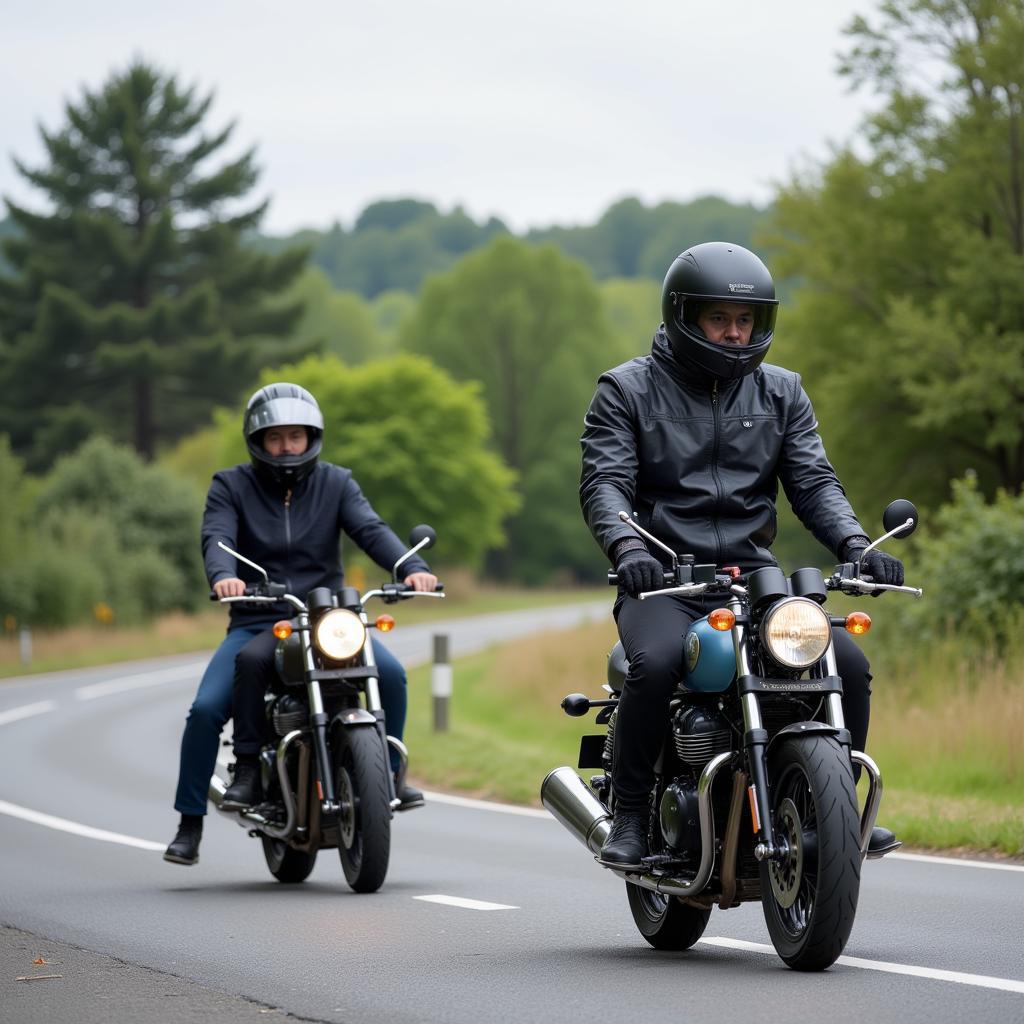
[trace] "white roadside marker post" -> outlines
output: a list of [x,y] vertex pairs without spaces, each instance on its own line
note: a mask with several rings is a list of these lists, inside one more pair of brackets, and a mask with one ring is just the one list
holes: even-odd
[[449,704],[453,689],[453,676],[449,655],[449,635],[436,633],[433,636],[433,660],[431,682],[431,690],[433,701],[433,732],[447,732],[449,725]]

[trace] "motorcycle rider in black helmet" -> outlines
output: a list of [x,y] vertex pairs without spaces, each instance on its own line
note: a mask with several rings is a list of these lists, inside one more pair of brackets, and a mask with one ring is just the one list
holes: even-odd
[[[799,520],[841,561],[853,561],[869,542],[824,451],[812,407],[796,373],[763,362],[773,339],[778,303],[771,274],[754,252],[728,242],[706,242],[685,250],[670,265],[661,291],[663,322],[655,334],[651,353],[603,373],[585,418],[580,496],[586,523],[618,574],[619,592],[613,612],[630,666],[618,706],[612,765],[613,823],[600,859],[618,867],[638,867],[647,849],[650,797],[670,699],[683,673],[681,641],[691,622],[713,609],[715,601],[671,596],[640,603],[639,593],[662,588],[666,566],[617,515],[623,508],[674,550],[695,554],[697,563],[739,566],[744,572],[776,563],[770,549],[776,530],[775,502],[780,482]],[[843,629],[833,631],[847,725],[856,749],[866,749],[871,675],[865,656]],[[865,557],[862,569],[880,583],[903,584],[903,563],[877,550]],[[876,855],[901,845],[889,830],[877,827],[869,848]]]
[[[277,382],[260,389],[249,400],[242,424],[251,462],[215,473],[208,493],[201,531],[203,556],[209,583],[218,597],[242,596],[246,586],[262,577],[217,546],[219,540],[264,567],[272,580],[287,582],[292,593],[303,594],[322,585],[336,592],[343,583],[339,536],[344,532],[377,563],[389,571],[406,547],[374,511],[348,469],[320,461],[324,420],[313,394],[294,384]],[[197,863],[209,780],[214,769],[221,730],[234,715],[235,778],[225,794],[224,806],[249,806],[260,799],[258,755],[264,734],[263,695],[274,679],[272,623],[291,614],[288,606],[231,604],[228,632],[205,670],[185,725],[175,806],[181,815],[179,829],[163,859],[185,865]],[[388,733],[401,740],[406,712],[406,676],[397,660],[376,637],[372,639]],[[438,582],[423,560],[414,555],[405,564],[405,584],[431,592]],[[407,784],[397,794],[403,810],[422,805],[424,795]]]

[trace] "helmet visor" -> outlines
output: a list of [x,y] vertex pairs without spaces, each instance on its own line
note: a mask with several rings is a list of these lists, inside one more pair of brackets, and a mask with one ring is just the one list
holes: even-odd
[[289,397],[281,397],[260,404],[249,412],[246,419],[246,436],[251,437],[257,432],[273,427],[291,425],[311,427],[323,431],[323,418],[318,408],[305,400]]
[[[681,326],[709,341],[725,344],[737,333],[744,339],[738,344],[756,346],[771,340],[775,327],[778,308],[778,302],[738,301],[734,298],[694,297],[684,295],[679,317]],[[720,340],[717,336],[728,324],[732,329],[728,336]]]

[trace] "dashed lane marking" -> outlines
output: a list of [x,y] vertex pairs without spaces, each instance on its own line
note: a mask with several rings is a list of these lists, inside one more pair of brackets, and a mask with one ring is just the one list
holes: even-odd
[[452,906],[464,909],[483,911],[489,911],[521,909],[515,906],[439,894],[415,896],[415,900]]
[[2,725],[52,711],[58,706],[52,699],[14,708],[0,713],[0,725]]
[[121,677],[106,682],[93,684],[77,688],[74,692],[77,699],[85,701],[99,698],[136,689],[149,687],[171,682],[197,679],[208,662],[200,661],[162,670]]
[[[871,960],[843,955],[836,960],[837,965],[886,973],[897,974],[1024,994],[1024,981],[999,978],[953,971]],[[775,955],[775,949],[770,945],[721,937],[699,939],[700,944]]]

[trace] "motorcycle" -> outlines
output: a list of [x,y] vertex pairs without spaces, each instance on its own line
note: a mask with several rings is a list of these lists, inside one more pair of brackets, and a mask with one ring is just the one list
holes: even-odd
[[[222,807],[226,784],[216,773],[210,780],[208,795],[214,806],[261,840],[269,872],[283,883],[300,883],[310,875],[319,850],[337,848],[346,881],[357,892],[374,892],[383,884],[389,863],[391,821],[408,768],[408,752],[400,740],[386,733],[369,627],[388,633],[396,624],[390,615],[379,615],[371,624],[364,606],[375,597],[389,605],[412,597],[444,597],[442,583],[432,592],[419,592],[398,581],[398,569],[410,556],[434,544],[436,534],[425,524],[410,532],[410,548],[394,563],[391,582],[362,594],[354,587],[344,586],[334,594],[326,587],[315,588],[302,601],[284,586],[270,581],[264,569],[221,542],[220,547],[263,574],[263,582],[248,586],[244,596],[221,598],[220,603],[291,604],[295,616],[275,623],[275,663],[281,686],[265,695],[267,718],[275,740],[264,745],[259,754],[264,801],[253,808],[229,809]],[[389,748],[398,752],[400,763],[397,780],[390,769]]]
[[[630,911],[641,934],[656,949],[687,950],[702,937],[714,905],[724,909],[760,900],[774,949],[791,969],[823,970],[839,957],[852,931],[862,871],[882,795],[881,770],[866,753],[852,749],[844,718],[831,628],[841,627],[858,637],[871,627],[865,612],[831,616],[824,607],[829,592],[859,595],[896,591],[921,597],[920,588],[879,584],[861,577],[860,562],[840,564],[828,579],[816,568],[799,569],[787,577],[778,566],[761,567],[744,576],[738,568],[696,564],[693,556],[677,555],[621,511],[620,519],[672,557],[665,588],[638,595],[642,601],[668,595],[721,597],[722,605],[696,621],[682,639],[683,679],[672,699],[652,795],[648,855],[638,871],[601,865],[625,880]],[[608,834],[614,805],[610,778],[616,711],[628,665],[620,642],[609,653],[606,698],[593,701],[583,694],[565,696],[561,707],[570,716],[584,716],[593,708],[606,734],[581,737],[579,768],[603,770],[586,784],[569,765],[552,770],[542,783],[541,800],[550,813],[597,857]],[[887,506],[883,519],[886,533],[865,550],[869,551],[889,538],[910,536],[919,517],[913,504],[901,498]],[[864,808],[859,811],[853,766],[867,774]]]

